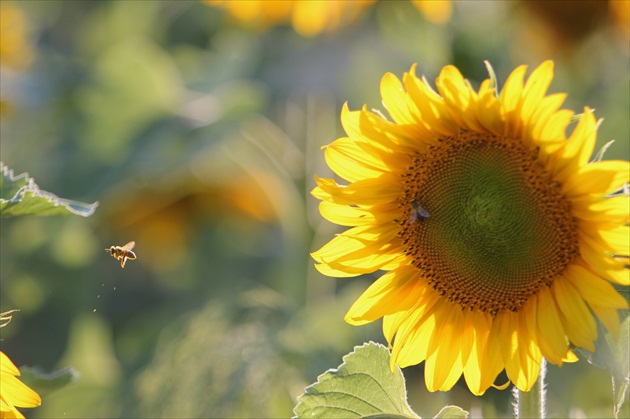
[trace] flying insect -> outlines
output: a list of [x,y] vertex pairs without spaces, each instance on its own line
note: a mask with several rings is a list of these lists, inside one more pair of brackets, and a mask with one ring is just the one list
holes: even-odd
[[111,256],[116,259],[121,261],[121,267],[124,268],[127,260],[132,260],[136,259],[136,254],[132,250],[135,245],[135,241],[131,241],[123,246],[111,246],[110,248],[106,248],[105,251],[109,252]]

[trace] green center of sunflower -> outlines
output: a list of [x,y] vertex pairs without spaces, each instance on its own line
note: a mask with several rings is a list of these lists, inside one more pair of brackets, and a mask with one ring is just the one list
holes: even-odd
[[562,195],[559,184],[552,179],[538,158],[538,151],[529,149],[521,140],[463,131],[458,136],[440,139],[424,153],[417,155],[408,171],[403,175],[404,191],[400,203],[402,211],[400,235],[406,245],[406,252],[436,291],[469,310],[479,310],[494,314],[502,310],[517,311],[544,286],[548,286],[575,258],[579,253],[576,223],[571,211],[570,202]]

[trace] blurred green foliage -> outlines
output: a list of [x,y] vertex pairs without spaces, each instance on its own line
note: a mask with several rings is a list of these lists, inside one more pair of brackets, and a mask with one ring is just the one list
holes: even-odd
[[[309,195],[315,174],[329,176],[320,147],[343,135],[338,117],[343,103],[380,109],[379,81],[386,71],[399,76],[417,62],[418,72],[433,80],[445,64],[455,64],[475,87],[487,76],[483,60],[490,60],[501,84],[516,65],[529,64],[530,68],[551,57],[556,63],[552,92],[569,92],[566,107],[579,111],[589,105],[605,120],[599,129],[598,147],[616,138],[605,158],[627,159],[629,151],[630,76],[628,44],[605,14],[591,13],[584,18],[598,20],[571,39],[525,2],[456,2],[451,21],[441,26],[430,23],[407,1],[377,1],[356,24],[332,34],[305,39],[285,25],[258,32],[239,27],[225,12],[194,1],[32,1],[16,3],[26,16],[33,61],[26,71],[2,71],[2,99],[11,104],[0,125],[2,160],[18,173],[29,172],[43,189],[80,201],[101,203],[94,216],[89,217],[1,219],[1,309],[22,309],[2,331],[2,349],[18,365],[35,365],[47,371],[73,366],[81,379],[45,396],[41,407],[27,412],[30,417],[288,417],[305,387],[357,345],[369,340],[383,341],[379,324],[355,328],[343,323],[343,315],[372,278],[339,280],[323,277],[315,271],[308,255],[340,230],[320,218],[315,200]],[[582,362],[548,371],[550,416],[610,416],[614,405],[609,373]],[[475,416],[504,416],[511,411],[509,392],[490,389],[483,398],[472,397],[462,382],[449,393],[427,393],[421,366],[404,370],[412,408],[422,416],[433,415],[446,404],[457,404]],[[137,258],[123,269],[102,250],[135,239]]]

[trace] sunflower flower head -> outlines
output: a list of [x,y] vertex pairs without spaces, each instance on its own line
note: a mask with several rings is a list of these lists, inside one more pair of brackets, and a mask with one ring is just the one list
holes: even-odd
[[476,91],[453,65],[441,69],[434,91],[426,80],[415,75],[415,65],[401,80],[387,73],[380,82],[382,99],[392,121],[366,109],[354,112],[344,107],[341,118],[346,135],[325,148],[326,161],[333,171],[348,182],[340,186],[334,179],[319,178],[312,195],[321,200],[320,213],[331,222],[350,227],[313,254],[318,270],[328,276],[350,277],[382,270],[384,274],[361,295],[346,315],[346,321],[357,326],[383,318],[383,332],[392,350],[391,364],[404,367],[425,362],[425,381],[429,391],[448,391],[463,374],[470,391],[481,396],[503,370],[518,389],[528,392],[537,380],[543,357],[557,365],[577,359],[570,349],[570,344],[593,351],[597,334],[596,315],[614,337],[619,333],[618,309],[627,309],[628,303],[611,284],[628,285],[628,196],[617,192],[630,180],[630,164],[626,161],[589,161],[594,149],[598,122],[588,107],[579,115],[561,108],[566,94],[546,94],[553,77],[553,63],[547,60],[525,78],[526,66],[515,69],[499,92],[494,77],[484,80]]

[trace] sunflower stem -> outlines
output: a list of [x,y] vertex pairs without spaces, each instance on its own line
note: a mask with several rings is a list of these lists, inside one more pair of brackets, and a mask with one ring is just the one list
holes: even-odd
[[546,418],[546,391],[545,387],[546,369],[546,361],[543,357],[539,377],[532,389],[528,392],[521,391],[515,386],[513,389],[513,394],[515,399],[514,408],[514,414],[517,419],[532,418]]

